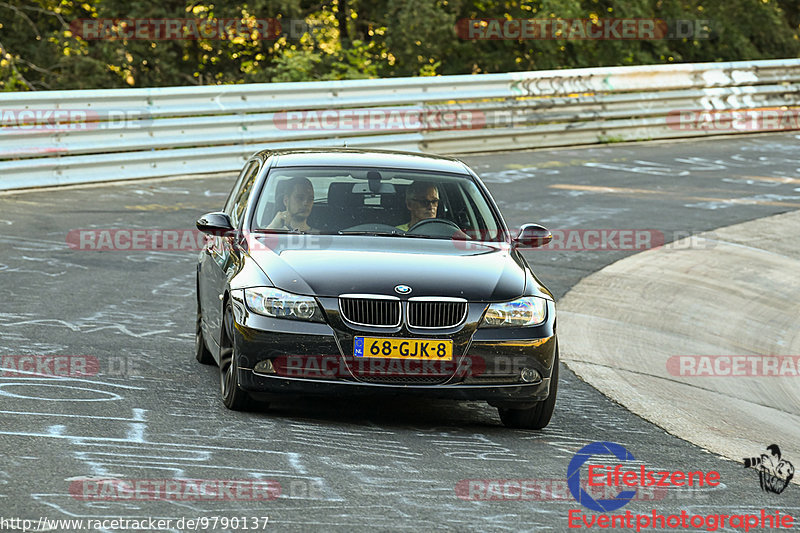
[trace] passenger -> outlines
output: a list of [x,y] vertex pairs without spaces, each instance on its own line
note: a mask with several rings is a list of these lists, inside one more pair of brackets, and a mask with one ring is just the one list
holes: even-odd
[[293,177],[280,185],[285,185],[284,192],[276,197],[277,205],[284,210],[278,212],[266,229],[283,229],[291,231],[317,231],[310,227],[307,221],[313,207],[314,197],[314,190],[311,181],[304,177]]
[[436,218],[438,209],[439,199],[439,194],[436,185],[429,182],[415,181],[406,189],[406,206],[410,212],[411,216],[411,220],[407,223],[396,226],[400,230],[407,231],[416,224],[421,221],[427,219]]

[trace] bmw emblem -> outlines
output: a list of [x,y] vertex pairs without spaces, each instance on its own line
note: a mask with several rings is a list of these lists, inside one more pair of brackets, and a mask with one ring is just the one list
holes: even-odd
[[412,291],[411,287],[402,284],[400,285],[395,286],[394,290],[399,294],[408,294]]

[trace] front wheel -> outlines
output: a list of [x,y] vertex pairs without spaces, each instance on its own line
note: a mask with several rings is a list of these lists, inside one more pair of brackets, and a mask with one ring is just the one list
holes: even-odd
[[239,386],[238,355],[235,345],[233,333],[233,313],[229,303],[224,313],[224,334],[220,356],[220,386],[223,403],[229,409],[237,411],[247,410],[251,403],[248,393]]
[[559,364],[558,351],[553,364],[553,371],[551,377],[549,396],[546,399],[536,403],[533,407],[521,409],[511,408],[498,408],[499,415],[502,422],[508,428],[539,430],[545,428],[550,422],[555,406],[558,386]]

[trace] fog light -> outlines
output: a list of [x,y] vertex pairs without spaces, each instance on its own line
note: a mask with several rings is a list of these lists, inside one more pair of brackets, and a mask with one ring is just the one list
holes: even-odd
[[527,383],[531,383],[536,382],[541,380],[541,375],[535,369],[527,368],[523,368],[520,372],[520,381]]
[[254,372],[268,374],[275,374],[276,371],[273,365],[272,360],[268,359],[267,360],[263,360],[256,364],[254,368]]

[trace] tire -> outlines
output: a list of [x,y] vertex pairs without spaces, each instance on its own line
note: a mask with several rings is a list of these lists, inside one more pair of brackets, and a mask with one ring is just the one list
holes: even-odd
[[212,354],[207,348],[204,341],[201,324],[202,316],[200,310],[199,302],[198,301],[196,323],[195,356],[197,361],[202,364],[207,365],[216,364]]
[[549,423],[553,414],[556,401],[558,385],[559,365],[558,351],[556,351],[553,370],[551,377],[549,396],[543,401],[537,402],[535,406],[523,409],[507,408],[498,408],[499,415],[503,425],[509,428],[538,430],[546,427]]
[[251,401],[247,392],[240,388],[238,376],[238,355],[233,338],[233,314],[229,303],[225,309],[223,324],[224,333],[221,345],[219,368],[220,368],[220,386],[223,404],[229,409],[236,411],[244,411],[251,407]]

